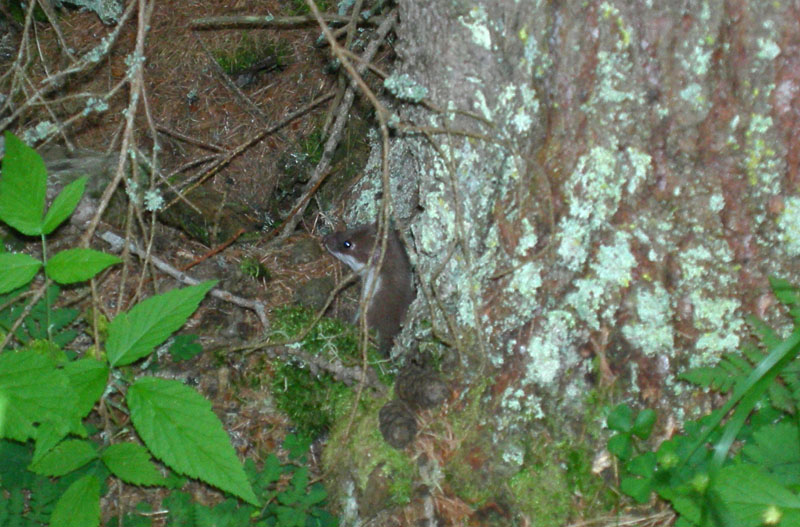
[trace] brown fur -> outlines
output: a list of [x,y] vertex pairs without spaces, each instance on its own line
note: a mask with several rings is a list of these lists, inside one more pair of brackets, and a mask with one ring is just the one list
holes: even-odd
[[[366,309],[366,319],[368,327],[378,332],[381,352],[388,356],[394,337],[399,333],[408,307],[415,297],[409,260],[398,234],[394,231],[390,231],[385,255],[379,274],[375,275],[374,270],[366,268],[372,250],[375,245],[376,226],[372,224],[330,234],[323,239],[323,243],[329,252],[362,276],[362,300],[366,295],[371,278],[377,277],[377,282],[369,304]],[[375,266],[380,253],[380,241],[375,248],[376,253]]]

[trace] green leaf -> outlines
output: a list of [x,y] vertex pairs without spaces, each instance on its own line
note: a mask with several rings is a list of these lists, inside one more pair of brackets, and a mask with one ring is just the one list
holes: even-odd
[[125,442],[111,445],[101,454],[101,458],[111,472],[125,482],[137,485],[153,486],[163,484],[164,479],[150,460],[150,454],[145,448],[138,444],[129,442]]
[[792,486],[800,486],[800,436],[796,422],[788,420],[774,425],[761,427],[753,435],[753,440],[744,446],[743,451],[746,458],[767,470],[783,485]]
[[730,527],[758,526],[763,524],[763,520],[770,511],[778,511],[784,521],[781,525],[798,525],[794,521],[789,522],[787,516],[800,519],[800,497],[783,486],[757,465],[739,464],[725,467],[718,472],[709,489],[712,503],[722,519],[721,524]]
[[289,460],[298,460],[304,463],[305,459],[304,456],[308,451],[312,442],[311,438],[296,434],[288,434],[285,439],[282,447],[287,450],[289,455]]
[[5,132],[5,153],[0,181],[0,219],[24,235],[36,236],[41,235],[46,194],[46,181],[47,177],[45,165],[37,152],[9,132]]
[[52,449],[64,439],[69,434],[70,430],[69,425],[65,422],[54,423],[52,420],[46,420],[39,425],[35,432],[35,448],[32,463],[36,463],[41,459]]
[[95,527],[99,525],[100,517],[100,510],[99,495],[100,483],[94,475],[89,474],[73,482],[59,500],[54,509],[50,519],[50,526],[67,527]]
[[258,501],[232,446],[217,416],[212,412],[210,403],[195,391],[177,381],[142,376],[129,387],[127,398],[132,420],[138,434],[154,455],[177,472],[199,479],[237,496],[254,505],[258,505]]
[[634,434],[642,439],[647,439],[650,435],[653,426],[656,420],[656,413],[651,409],[645,409],[638,414],[633,425],[632,430],[633,434]]
[[616,406],[608,416],[607,421],[608,427],[613,430],[623,432],[629,432],[633,425],[633,410],[627,405],[621,404]]
[[53,201],[45,216],[42,230],[44,234],[49,234],[59,226],[64,220],[70,216],[78,204],[83,194],[87,178],[83,176],[65,186]]
[[632,453],[632,448],[630,435],[627,433],[618,433],[610,438],[608,442],[608,450],[622,461],[627,461],[630,457]]
[[631,477],[621,478],[620,485],[620,489],[626,494],[631,497],[639,503],[643,504],[648,502],[652,491],[652,481],[649,479],[644,479]]
[[93,445],[85,440],[71,439],[67,439],[53,448],[38,460],[33,462],[29,468],[32,471],[40,475],[56,477],[65,475],[79,468],[97,458],[97,454]]
[[181,289],[176,289],[160,295],[154,296],[136,305],[128,313],[120,313],[110,324],[107,345],[107,356],[112,366],[120,366],[129,364],[150,353],[154,347],[160,345],[175,331],[180,328],[196,309],[205,294],[215,285],[217,281],[208,281],[197,285]]
[[671,439],[663,442],[661,444],[656,452],[658,464],[662,466],[666,471],[676,466],[680,461],[680,457],[677,452],[678,446],[675,440]]
[[73,248],[55,254],[46,264],[45,270],[47,275],[56,282],[64,284],[69,284],[88,280],[107,267],[122,261],[119,257],[91,249],[81,248]]
[[203,347],[197,342],[198,338],[198,335],[179,335],[175,336],[174,341],[168,350],[174,361],[177,362],[190,359],[203,351]]
[[729,409],[738,404],[732,416],[724,426],[722,436],[715,445],[712,465],[714,469],[721,467],[733,442],[750,413],[765,391],[782,369],[794,359],[800,349],[800,330],[796,329],[787,339],[770,347],[769,353],[753,370],[739,386],[721,411],[724,415]]
[[40,261],[26,254],[20,253],[0,253],[0,269],[4,269],[0,276],[0,294],[5,294],[30,282],[36,274],[41,266]]
[[655,471],[657,462],[656,455],[654,452],[645,452],[644,454],[634,457],[626,466],[628,471],[633,474],[645,477],[651,477]]
[[772,276],[769,276],[769,282],[774,294],[779,301],[785,305],[790,307],[800,304],[800,296],[798,296],[797,288],[796,288],[788,281],[784,279]]
[[106,363],[90,358],[84,358],[65,364],[64,371],[68,377],[71,385],[77,396],[75,412],[80,418],[85,417],[92,409],[103,393],[107,384],[109,368]]
[[49,421],[68,425],[74,417],[74,410],[77,399],[63,371],[57,370],[50,360],[29,350],[0,352],[0,431],[0,436],[22,441],[35,437],[34,423]]

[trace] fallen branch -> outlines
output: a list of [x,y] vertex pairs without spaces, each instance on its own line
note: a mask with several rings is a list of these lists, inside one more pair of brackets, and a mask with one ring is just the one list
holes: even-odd
[[[189,26],[193,29],[252,28],[287,29],[301,27],[317,23],[317,19],[313,15],[278,17],[274,17],[270,15],[260,16],[249,15],[251,16],[226,16],[206,17],[193,20]],[[322,18],[329,23],[350,23],[351,17],[326,14]],[[383,22],[383,17],[370,17],[363,22],[377,25]]]
[[[269,323],[266,314],[265,306],[260,302],[239,297],[231,293],[214,287],[210,292],[212,296],[228,302],[255,311],[265,330],[269,327]],[[149,257],[152,263],[156,268],[174,278],[180,282],[189,285],[198,285],[200,281],[175,268],[157,257],[150,255]],[[117,252],[121,251],[125,245],[125,240],[119,236],[109,231],[98,236],[111,245],[112,251]],[[130,251],[141,258],[145,258],[146,252],[133,243],[128,241],[127,247]]]

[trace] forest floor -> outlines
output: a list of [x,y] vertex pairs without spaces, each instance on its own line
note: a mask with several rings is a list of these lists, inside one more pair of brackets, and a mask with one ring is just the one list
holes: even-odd
[[[177,185],[190,179],[205,178],[203,185],[187,196],[202,213],[199,219],[184,211],[168,216],[167,223],[154,226],[153,252],[158,258],[198,279],[219,279],[221,288],[241,297],[261,301],[268,310],[306,299],[297,295],[302,285],[340,275],[339,265],[319,246],[319,221],[330,223],[315,202],[305,213],[301,232],[281,244],[270,243],[270,235],[296,199],[321,151],[320,132],[335,108],[330,98],[244,149],[222,168],[209,173],[208,167],[219,152],[233,151],[284,118],[339,87],[338,76],[330,72],[329,50],[317,44],[321,32],[314,22],[287,29],[235,28],[192,29],[193,22],[210,16],[294,16],[306,14],[303,0],[234,0],[214,3],[206,0],[164,0],[156,4],[145,40],[144,92],[135,126],[138,145],[149,152],[157,140],[159,169]],[[264,331],[254,312],[211,298],[199,309],[183,331],[198,334],[207,351],[191,360],[163,365],[163,371],[194,386],[211,401],[240,455],[261,464],[268,455],[279,450],[294,425],[276,408],[271,389],[273,362],[262,353],[226,353]],[[110,55],[90,72],[63,85],[52,104],[33,106],[18,119],[12,131],[21,132],[55,116],[62,120],[81,112],[87,99],[77,94],[107,94],[127,74],[126,58],[135,49],[136,24],[128,23]],[[118,151],[129,99],[127,89],[110,98],[107,111],[78,120],[53,141],[67,142],[76,150],[101,153]],[[94,13],[62,8],[57,19],[65,41],[77,57],[95,47],[110,30]],[[108,316],[133,304],[143,269],[136,258],[130,260],[128,274],[112,269],[101,283],[98,295]],[[330,172],[356,178],[369,147],[362,126],[369,112],[359,106]],[[51,24],[36,22],[32,78],[40,80],[70,63]],[[138,503],[147,502],[157,511],[167,491],[124,484],[103,502],[103,520],[134,510]],[[203,485],[190,483],[188,490],[199,503],[218,504],[224,496]],[[118,206],[100,227],[124,234],[124,207]],[[388,72],[394,52],[386,45],[373,63]],[[56,244],[73,245],[82,232],[77,228],[60,233]],[[157,287],[162,291],[178,286],[175,280],[158,276]],[[325,210],[342,209],[331,193]],[[319,460],[311,456],[312,469],[320,476]],[[317,299],[321,293],[312,289],[307,295]],[[122,290],[123,306],[114,303]],[[398,518],[384,525],[403,525]],[[67,293],[77,297],[85,293],[78,290]]]

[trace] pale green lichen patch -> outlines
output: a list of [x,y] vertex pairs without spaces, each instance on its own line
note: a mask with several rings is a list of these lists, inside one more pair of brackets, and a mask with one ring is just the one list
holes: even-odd
[[791,256],[796,256],[800,255],[800,198],[794,196],[785,199],[785,208],[777,220],[777,224],[780,231],[780,235],[786,251]]
[[572,366],[577,361],[578,355],[575,351],[575,320],[573,315],[567,311],[559,310],[548,311],[540,330],[533,335],[527,347],[531,359],[527,366],[526,376],[525,380],[541,386],[551,386],[556,380],[560,372]]
[[688,247],[676,255],[681,268],[682,278],[682,287],[689,291],[696,290],[718,291],[720,286],[731,286],[734,280],[733,255],[730,249],[723,240],[713,239],[707,239],[705,244]]
[[458,21],[470,32],[473,42],[477,45],[487,50],[491,50],[492,44],[491,33],[489,29],[489,24],[487,12],[483,6],[475,6],[470,11],[468,17],[462,16],[458,16]]
[[590,328],[596,330],[600,328],[600,316],[605,324],[614,325],[614,315],[613,310],[601,311],[605,302],[612,306],[618,297],[619,290],[628,286],[631,279],[631,273],[637,262],[631,251],[629,242],[630,234],[623,232],[617,232],[613,243],[609,245],[604,245],[599,248],[595,261],[591,265],[593,277],[576,280],[576,289],[566,296],[566,301],[575,311],[579,318],[585,321]]
[[386,78],[383,83],[384,87],[398,99],[405,100],[412,102],[421,102],[428,94],[428,89],[420,85],[406,73],[398,75],[394,74]]
[[694,326],[702,332],[695,344],[696,349],[701,353],[692,354],[688,367],[706,366],[716,364],[721,354],[737,350],[740,343],[739,333],[745,328],[741,317],[737,312],[740,306],[739,300],[731,298],[712,298],[699,291],[694,291],[690,296],[693,307],[694,319]]
[[664,354],[668,356],[672,355],[674,343],[673,329],[671,324],[672,316],[672,310],[670,306],[670,296],[660,283],[654,283],[651,290],[645,285],[636,292],[635,301],[637,320],[625,324],[622,329],[623,335],[630,344],[639,349],[646,355]]
[[545,416],[538,397],[534,395],[526,394],[523,389],[513,386],[509,386],[501,396],[501,407],[506,410],[503,414],[521,422],[528,422],[532,419],[540,419]]
[[605,226],[617,210],[627,183],[627,191],[632,194],[646,178],[650,164],[650,155],[633,148],[626,148],[625,154],[614,153],[611,149],[597,146],[578,160],[576,167],[565,186],[569,205],[569,215],[561,221],[558,252],[565,267],[571,271],[578,271],[584,264],[588,256],[591,233]]
[[757,57],[763,60],[772,60],[780,54],[781,50],[779,46],[773,40],[766,38],[758,38],[757,42],[758,46],[758,50]]
[[775,193],[779,192],[780,170],[782,166],[782,162],[771,145],[774,144],[771,132],[773,125],[772,119],[769,115],[752,114],[748,128],[745,133],[745,168],[749,184],[760,187],[755,190],[762,192]]

